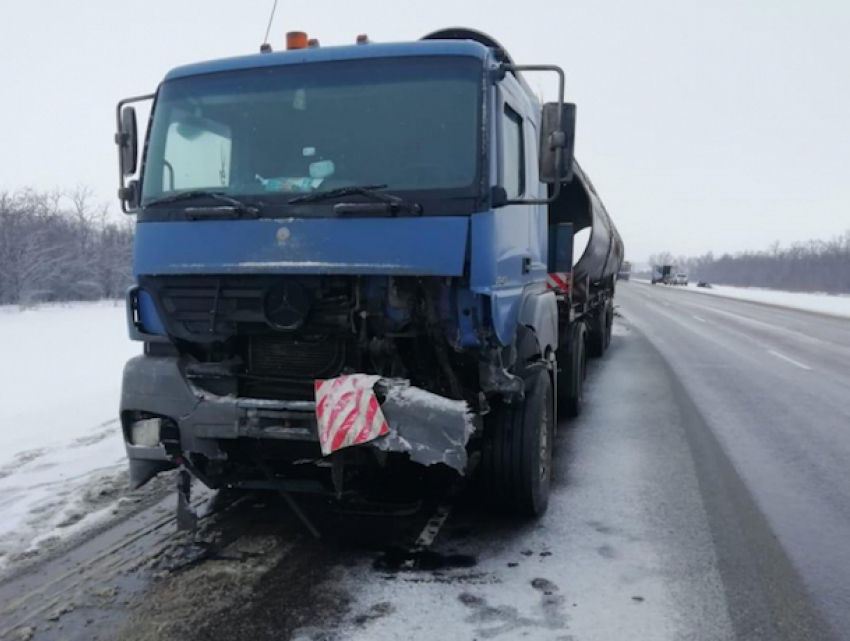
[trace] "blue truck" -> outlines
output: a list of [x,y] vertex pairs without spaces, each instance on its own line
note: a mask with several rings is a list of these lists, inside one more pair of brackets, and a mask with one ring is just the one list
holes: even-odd
[[[120,100],[117,112],[121,209],[136,216],[134,284],[127,296],[130,338],[143,343],[143,353],[126,364],[119,412],[134,488],[167,469],[179,469],[180,504],[185,511],[193,477],[212,488],[278,490],[297,510],[297,492],[324,493],[341,501],[392,481],[378,480],[435,467],[476,476],[487,500],[507,512],[536,517],[547,510],[556,418],[580,413],[587,357],[602,355],[610,344],[615,280],[623,255],[623,244],[588,176],[573,158],[576,106],[564,103],[564,71],[553,65],[518,65],[495,39],[471,29],[445,29],[414,42],[322,47],[299,32],[288,33],[287,49],[183,66],[169,72],[154,94]],[[560,91],[555,102],[541,104],[524,79],[525,73],[555,73]],[[146,136],[139,140],[134,102],[153,101]],[[591,227],[590,240],[578,260],[573,260],[573,234]]]
[[651,284],[655,285],[659,283],[664,284],[674,284],[675,275],[674,270],[674,266],[668,265],[653,265],[652,267]]

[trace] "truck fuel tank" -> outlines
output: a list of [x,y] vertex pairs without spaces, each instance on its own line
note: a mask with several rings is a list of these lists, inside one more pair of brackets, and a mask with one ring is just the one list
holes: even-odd
[[623,260],[624,248],[622,240],[616,228],[589,179],[576,162],[571,181],[562,185],[560,194],[554,203],[549,205],[549,224],[572,223],[574,232],[577,238],[586,241],[574,247],[573,281],[578,283],[587,277],[592,285],[616,277]]

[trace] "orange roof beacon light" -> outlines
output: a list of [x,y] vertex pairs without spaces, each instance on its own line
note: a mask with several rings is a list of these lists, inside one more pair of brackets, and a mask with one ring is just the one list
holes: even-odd
[[308,37],[305,32],[297,31],[287,32],[286,36],[287,50],[304,49],[308,47]]
[[361,34],[357,36],[356,40],[356,44],[360,45],[369,44],[370,42],[369,38],[367,34]]

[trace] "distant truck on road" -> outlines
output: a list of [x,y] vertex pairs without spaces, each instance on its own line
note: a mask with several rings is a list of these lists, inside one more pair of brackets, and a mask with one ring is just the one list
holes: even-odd
[[673,271],[673,266],[669,265],[654,265],[652,268],[651,284],[669,284],[671,280]]
[[[535,517],[547,509],[557,411],[571,416],[580,412],[587,357],[605,353],[612,336],[614,282],[623,260],[623,242],[589,179],[573,157],[576,105],[564,104],[564,71],[552,65],[519,66],[493,38],[472,30],[448,28],[415,42],[322,47],[299,31],[287,34],[288,49],[172,69],[154,94],[120,101],[117,112],[122,209],[136,214],[134,286],[128,293],[128,330],[145,348],[124,370],[120,413],[133,487],[165,470],[178,467],[179,506],[187,510],[191,476],[211,487],[278,490],[293,507],[292,493],[309,492],[343,500],[381,488],[374,473],[422,475],[422,467],[438,464],[464,474],[474,454],[487,500],[507,512]],[[556,101],[541,105],[522,73],[556,72],[561,86]],[[133,102],[154,100],[148,134],[139,139]],[[591,228],[587,250],[573,263],[574,233]]]
[[631,274],[631,263],[627,261],[623,261],[617,276],[617,280],[629,281]]

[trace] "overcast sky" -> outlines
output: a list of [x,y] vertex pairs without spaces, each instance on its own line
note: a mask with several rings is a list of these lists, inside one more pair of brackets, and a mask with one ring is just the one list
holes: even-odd
[[[625,239],[628,257],[639,262],[655,251],[669,250],[676,255],[761,249],[771,244],[828,237],[850,230],[850,4],[847,0],[548,0],[465,2],[458,0],[281,0],[270,40],[282,49],[286,30],[303,29],[326,45],[350,43],[361,32],[378,41],[412,40],[438,28],[462,25],[492,33],[520,63],[557,63],[567,71],[567,99],[578,104],[577,153]],[[103,200],[113,201],[117,184],[116,153],[112,140],[115,102],[122,97],[152,92],[168,69],[181,64],[257,51],[273,0],[32,0],[28,2],[5,0],[0,34],[0,189],[92,186]],[[547,91],[550,84],[529,76],[531,85]]]

